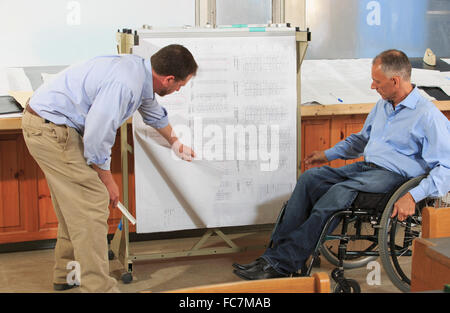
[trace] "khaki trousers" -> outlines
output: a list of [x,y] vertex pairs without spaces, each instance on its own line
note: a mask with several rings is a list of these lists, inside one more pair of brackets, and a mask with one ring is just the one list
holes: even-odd
[[68,283],[67,277],[76,267],[67,267],[69,262],[75,261],[79,262],[80,282],[80,292],[118,292],[117,281],[109,275],[108,245],[107,240],[109,208],[109,195],[105,186],[98,177],[97,172],[87,165],[83,153],[84,149],[82,139],[75,129],[62,125],[55,125],[25,110],[22,120],[22,128],[25,141],[29,151],[44,173],[51,193],[52,202],[58,221],[58,230],[55,251],[54,283]]

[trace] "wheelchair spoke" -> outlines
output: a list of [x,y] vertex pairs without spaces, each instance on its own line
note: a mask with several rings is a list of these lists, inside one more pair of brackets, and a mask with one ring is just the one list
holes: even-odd
[[[408,271],[408,275],[405,271],[405,266],[402,267],[401,263],[399,259],[403,257],[410,257],[412,254],[412,248],[411,250],[413,240],[419,236],[420,236],[421,232],[418,228],[421,228],[421,225],[419,224],[420,220],[418,216],[414,216],[409,218],[405,221],[401,222],[396,219],[392,221],[389,238],[390,253],[393,265],[397,272],[401,280],[410,285],[409,268]],[[397,244],[400,239],[401,241],[401,245]],[[401,239],[402,235],[404,237]]]
[[399,224],[395,219],[392,224],[390,232],[390,245],[390,249],[391,259],[394,266],[397,272],[401,279],[409,284],[410,283],[409,279],[404,273],[404,272],[400,266],[399,262],[398,257],[402,256],[401,251],[402,250],[398,251],[397,248],[398,247],[395,242],[397,233],[398,233],[397,229],[397,225]]
[[411,256],[412,251],[410,249],[406,248],[406,249],[402,247],[398,246],[396,246],[394,251],[391,251],[391,255],[395,255],[396,257],[407,256]]

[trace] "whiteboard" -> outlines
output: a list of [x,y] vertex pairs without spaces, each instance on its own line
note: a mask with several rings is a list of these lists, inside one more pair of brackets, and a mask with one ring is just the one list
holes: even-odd
[[296,62],[296,50],[295,31],[280,31],[251,33],[247,30],[186,31],[140,34],[140,45],[134,48],[133,53],[147,58],[161,48],[172,43],[182,44],[191,51],[199,66],[197,74],[181,91],[164,97],[158,97],[158,102],[168,110],[170,122],[182,142],[192,146],[198,157],[191,163],[178,160],[164,141],[152,128],[144,125],[138,112],[133,116],[137,233],[146,233],[201,228],[262,224],[275,222],[282,203],[288,199],[296,184],[296,127],[297,123]]

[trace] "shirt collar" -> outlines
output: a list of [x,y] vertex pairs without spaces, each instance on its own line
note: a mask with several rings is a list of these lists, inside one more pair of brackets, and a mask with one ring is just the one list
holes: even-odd
[[417,87],[414,84],[413,86],[414,88],[406,98],[398,104],[411,109],[415,109],[416,107],[417,101],[419,100],[420,96],[420,94]]
[[149,57],[144,60],[144,65],[146,77],[143,86],[143,99],[149,99],[147,98],[153,99],[155,98],[154,93],[153,87],[153,83],[152,70],[150,61]]

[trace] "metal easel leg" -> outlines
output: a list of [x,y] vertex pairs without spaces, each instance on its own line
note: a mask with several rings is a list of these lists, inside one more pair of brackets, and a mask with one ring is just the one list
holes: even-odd
[[[110,259],[112,259],[116,256],[126,271],[121,275],[121,279],[124,283],[128,283],[132,281],[132,262],[129,257],[129,220],[124,216],[122,216],[121,221],[115,233],[110,245]],[[121,141],[121,159],[123,195],[123,204],[128,211],[128,152],[131,151],[131,146],[128,145],[127,136],[127,121],[120,127]]]
[[[127,121],[121,127],[120,131],[121,137],[121,159],[123,196],[123,204],[128,211],[129,205],[128,166],[128,152],[132,152],[131,146],[128,144],[128,140],[127,136],[128,134]],[[122,216],[122,221],[123,231],[122,235],[119,255],[119,259],[125,268],[125,272],[121,278],[124,283],[128,283],[132,281],[132,262],[129,257],[129,223],[126,217]]]
[[200,251],[200,249],[203,245],[214,233],[218,235],[222,240],[226,242],[233,251],[240,251],[240,248],[219,229],[208,229],[207,231],[202,237],[194,246],[191,250],[194,251]]

